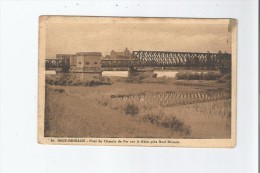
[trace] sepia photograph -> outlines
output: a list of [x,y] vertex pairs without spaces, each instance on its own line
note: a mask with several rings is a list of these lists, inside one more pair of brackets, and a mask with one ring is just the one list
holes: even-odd
[[124,17],[88,17],[58,16],[40,16],[39,21],[39,62],[38,139],[39,143],[48,144],[103,145],[158,146],[201,147],[234,147],[236,143],[236,77],[237,19],[156,18]]

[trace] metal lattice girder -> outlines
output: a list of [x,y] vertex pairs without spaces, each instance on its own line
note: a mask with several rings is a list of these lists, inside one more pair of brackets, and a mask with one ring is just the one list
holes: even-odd
[[181,52],[172,52],[150,51],[133,51],[133,56],[136,61],[139,61],[139,65],[142,66],[152,66],[173,67],[171,66],[178,67],[230,67],[231,65],[231,54],[225,53],[203,53]]
[[45,69],[48,70],[57,68],[68,69],[70,68],[70,63],[69,59],[46,59],[45,62]]

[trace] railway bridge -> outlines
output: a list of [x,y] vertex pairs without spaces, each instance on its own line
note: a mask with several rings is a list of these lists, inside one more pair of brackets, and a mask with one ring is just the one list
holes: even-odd
[[[101,68],[107,68],[126,67],[130,68],[133,67],[137,68],[144,67],[170,67],[185,68],[189,69],[189,68],[212,69],[227,68],[231,68],[231,54],[225,53],[208,53],[186,52],[176,52],[154,51],[132,51],[133,59],[127,60],[101,60]],[[49,70],[59,68],[66,70],[70,69],[70,59],[45,59],[45,66],[46,70]]]

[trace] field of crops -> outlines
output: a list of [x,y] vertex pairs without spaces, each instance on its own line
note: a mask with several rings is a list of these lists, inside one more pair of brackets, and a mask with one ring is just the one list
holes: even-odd
[[[90,78],[84,84],[76,85],[68,84],[71,79],[62,79],[57,82],[53,79],[47,79],[46,92],[45,125],[45,136],[71,137],[138,137],[175,138],[230,138],[231,132],[231,114],[230,85],[230,77],[224,76],[217,80],[187,80],[177,80],[174,78],[157,78],[148,74],[144,74],[125,78],[118,77],[102,78],[98,77]],[[89,83],[91,80],[95,81],[90,86]],[[76,83],[76,79],[71,81]]]

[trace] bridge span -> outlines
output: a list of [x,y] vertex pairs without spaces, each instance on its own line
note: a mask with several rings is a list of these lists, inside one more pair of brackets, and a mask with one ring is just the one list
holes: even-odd
[[[100,68],[116,68],[125,67],[129,68],[134,67],[138,68],[139,67],[168,67],[191,68],[212,69],[227,68],[231,68],[231,54],[225,53],[208,53],[186,52],[176,52],[154,51],[132,51],[133,59],[125,59],[119,60],[121,59],[100,60]],[[45,59],[45,66],[46,70],[56,69],[57,68],[61,68],[65,70],[71,69],[70,59]]]

